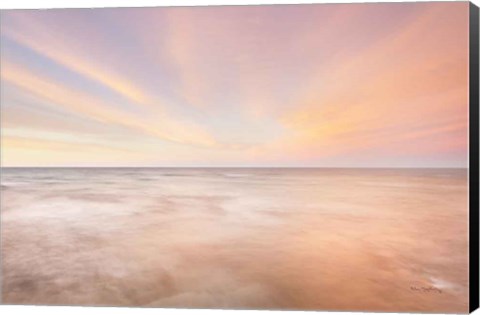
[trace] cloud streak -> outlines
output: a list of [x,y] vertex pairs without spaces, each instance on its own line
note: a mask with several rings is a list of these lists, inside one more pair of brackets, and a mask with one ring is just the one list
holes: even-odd
[[[2,164],[12,165],[27,160],[22,156],[31,150],[45,164],[72,165],[111,165],[246,166],[336,166],[466,167],[468,119],[468,5],[464,3],[410,3],[401,4],[322,5],[79,10],[23,11],[3,11],[1,22],[2,133],[10,138],[2,146]],[[80,162],[67,154],[55,155],[55,150],[68,150],[77,144],[85,160]],[[37,138],[13,138],[19,130],[37,130]],[[76,136],[86,143],[95,134],[101,137],[101,144],[79,144],[72,140]],[[48,133],[63,141],[63,145],[52,144],[52,139],[41,138]],[[135,151],[121,157],[107,150]],[[61,138],[68,133],[72,138]]]

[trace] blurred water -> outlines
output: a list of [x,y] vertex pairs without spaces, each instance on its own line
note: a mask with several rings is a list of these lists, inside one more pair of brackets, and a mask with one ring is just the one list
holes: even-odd
[[242,308],[452,312],[466,312],[468,305],[468,187],[466,170],[438,169],[171,169],[125,168],[2,169],[1,185],[2,251],[2,303],[25,304],[101,305],[218,308]]

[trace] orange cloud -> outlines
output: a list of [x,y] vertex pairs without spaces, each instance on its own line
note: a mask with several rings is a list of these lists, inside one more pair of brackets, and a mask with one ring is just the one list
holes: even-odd
[[2,80],[11,82],[29,92],[51,103],[91,119],[104,123],[118,125],[129,128],[134,132],[138,132],[153,136],[163,140],[187,144],[205,146],[211,146],[215,145],[215,141],[212,136],[201,127],[187,121],[181,121],[163,114],[153,111],[148,119],[136,117],[132,114],[123,112],[115,109],[110,105],[92,95],[80,92],[62,85],[57,82],[49,81],[46,77],[41,77],[16,65],[3,61],[1,74]]
[[[42,101],[42,105],[65,111],[69,122],[89,121],[101,131],[106,145],[135,148],[141,152],[136,161],[173,162],[179,160],[193,164],[218,163],[241,165],[271,164],[326,165],[338,158],[356,166],[356,156],[373,165],[412,156],[419,157],[412,164],[425,165],[433,161],[439,165],[466,165],[468,106],[468,3],[417,3],[412,4],[390,4],[190,8],[108,11],[43,14],[14,12],[2,21],[2,37],[8,38],[5,45],[11,45],[2,56],[2,84],[13,98],[32,97]],[[21,110],[7,109],[2,128],[11,136],[23,128],[54,132],[58,135],[69,132],[79,137],[85,136],[83,128],[70,128],[39,115],[31,119],[18,117]],[[42,57],[51,58],[59,67],[27,67],[13,61],[26,60],[30,65],[44,61]],[[114,92],[98,94],[97,86],[73,86],[80,78],[90,80]],[[44,143],[47,152],[53,153],[55,145]],[[63,82],[52,80],[60,74],[68,78]],[[32,150],[41,151],[41,144],[32,144]],[[27,146],[17,146],[14,150],[26,152]],[[67,20],[65,30],[56,28]],[[118,95],[128,102],[118,103]],[[19,89],[13,89],[9,92],[10,83]],[[444,158],[452,155],[452,163]],[[26,53],[17,58],[14,53]]]
[[[467,57],[468,43],[466,22],[458,23],[459,18],[465,11],[463,7],[438,6],[429,10],[422,11],[408,27],[398,29],[397,32],[348,58],[336,61],[337,68],[332,69],[327,76],[320,75],[311,82],[300,96],[297,105],[280,117],[283,124],[291,130],[289,145],[295,152],[303,152],[304,157],[322,157],[374,148],[389,147],[393,156],[396,149],[389,144],[394,143],[403,150],[412,143],[412,139],[433,137],[438,134],[453,135],[443,144],[436,144],[440,150],[441,146],[451,147],[452,142],[462,143],[466,146],[468,111],[468,80]],[[412,133],[411,128],[420,130]],[[415,147],[418,153],[423,150]]]

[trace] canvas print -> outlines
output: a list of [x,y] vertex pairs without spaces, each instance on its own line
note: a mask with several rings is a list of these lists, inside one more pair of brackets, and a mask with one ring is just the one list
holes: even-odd
[[429,2],[425,3],[351,4],[23,10],[1,11],[1,297],[4,304],[251,309],[371,311],[467,313],[469,304],[468,224],[469,2]]

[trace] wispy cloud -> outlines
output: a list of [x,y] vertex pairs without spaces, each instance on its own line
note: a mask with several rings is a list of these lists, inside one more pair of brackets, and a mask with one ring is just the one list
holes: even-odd
[[171,117],[163,116],[157,112],[153,112],[152,116],[139,118],[130,113],[114,109],[111,105],[92,95],[80,91],[75,87],[67,87],[58,82],[50,81],[45,77],[40,76],[25,69],[20,66],[2,62],[2,81],[12,83],[22,88],[27,92],[33,94],[37,97],[55,106],[61,107],[70,111],[74,114],[81,115],[105,124],[118,125],[128,128],[133,132],[138,132],[157,137],[161,140],[168,141],[177,142],[186,144],[210,146],[215,144],[215,140],[205,131],[201,127],[187,121],[178,121]]
[[[2,36],[18,43],[60,64],[65,67],[101,84],[132,101],[142,103],[146,102],[146,97],[142,91],[131,82],[113,69],[105,68],[107,67],[96,60],[96,55],[85,56],[78,48],[79,45],[71,44],[76,40],[67,36],[63,36],[61,27],[53,32],[42,24],[42,21],[36,21],[35,14],[29,13],[14,12],[15,18],[19,20],[18,23],[22,25],[22,29],[17,29],[13,27],[9,27],[8,22],[2,29]],[[95,32],[92,29],[88,35],[95,36]],[[89,43],[83,43],[85,46]]]
[[[82,165],[113,164],[141,164],[218,165],[419,166],[465,166],[467,159],[468,50],[467,25],[468,5],[464,3],[411,3],[402,4],[323,5],[131,9],[24,11],[3,11],[1,19],[2,132],[9,140],[2,144],[2,162],[7,165],[20,160],[30,149],[47,162],[69,165],[81,162],[66,153],[53,157],[55,151],[77,146],[84,153]],[[131,152],[116,160],[105,157],[113,150]],[[22,134],[25,130],[37,130],[37,136]],[[91,136],[96,134],[102,141],[91,141]]]

